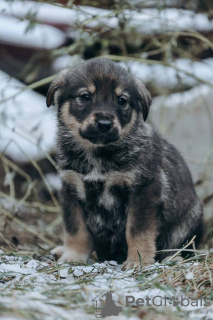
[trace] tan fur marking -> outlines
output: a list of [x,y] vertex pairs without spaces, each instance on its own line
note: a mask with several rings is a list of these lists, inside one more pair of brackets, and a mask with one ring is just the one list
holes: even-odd
[[92,82],[88,87],[88,92],[91,92],[89,93],[94,94],[96,90],[95,86]]
[[123,91],[121,87],[119,86],[115,88],[115,92],[117,96],[120,96],[121,95]]
[[73,132],[77,133],[78,135],[78,131],[80,127],[80,123],[76,120],[76,118],[71,115],[69,111],[70,107],[70,106],[69,102],[65,102],[62,106],[61,111],[61,116],[64,123],[67,127],[68,128]]
[[58,98],[60,97],[62,89],[60,88],[55,92],[54,97],[54,103],[56,107],[59,107]]
[[106,184],[108,187],[112,185],[125,185],[130,186],[133,184],[134,184],[136,176],[136,172],[132,170],[133,171],[119,172],[112,172],[107,175]]
[[65,239],[64,243],[65,247],[68,247],[78,253],[76,254],[83,255],[81,254],[86,255],[88,257],[92,250],[92,239],[90,234],[86,228],[85,224],[83,221],[82,217],[80,215],[79,220],[80,218],[79,225],[79,229],[76,235],[72,235],[65,231]]
[[61,117],[63,121],[63,122],[66,126],[72,133],[77,141],[78,141],[80,146],[86,150],[90,149],[95,147],[95,145],[88,140],[82,138],[79,133],[79,130],[82,126],[82,124],[77,121],[76,118],[71,115],[69,111],[70,105],[69,107],[69,102],[65,102],[62,106],[61,110]]
[[91,115],[84,121],[82,126],[82,130],[84,130],[90,125],[94,125],[95,119],[95,115],[93,114]]
[[99,201],[99,204],[101,204],[108,208],[110,208],[114,203],[114,198],[112,194],[111,194],[109,190],[111,186],[116,185],[118,185],[123,186],[121,185],[131,186],[134,184],[136,176],[136,172],[134,171],[128,171],[126,172],[112,172],[106,175],[105,182],[104,191]]
[[84,184],[80,175],[76,172],[72,170],[63,170],[65,171],[61,171],[60,174],[61,179],[67,183],[72,185],[75,187],[78,194],[79,198],[83,199],[82,200],[86,198]]
[[113,123],[114,127],[118,127],[117,128],[120,136],[121,130],[121,126],[116,116],[113,120]]
[[124,137],[127,135],[135,123],[137,118],[137,114],[135,110],[133,110],[131,120],[122,130],[121,132],[121,136]]
[[141,258],[142,267],[143,266],[149,265],[153,263],[154,263],[154,259],[156,247],[155,248],[156,229],[156,225],[153,220],[153,223],[149,224],[149,228],[145,231],[141,232],[137,234],[136,235],[132,234],[131,229],[133,225],[134,227],[134,220],[132,217],[132,215],[130,211],[127,219],[126,232],[126,237],[128,248],[128,253],[127,260],[123,263],[123,267],[124,269],[128,269],[138,267],[140,266],[139,254]]
[[78,218],[78,230],[77,234],[73,235],[65,231],[65,239],[64,243],[65,247],[68,247],[74,250],[79,254],[84,254],[88,255],[91,253],[92,249],[92,241],[91,236],[89,232],[86,227],[85,223],[82,216],[82,210],[79,206],[76,210],[77,210]]
[[61,262],[83,262],[83,263],[87,262],[87,260],[93,249],[93,245],[92,238],[86,227],[85,223],[83,220],[82,215],[82,211],[80,207],[76,207],[77,212],[76,213],[78,217],[78,230],[76,234],[74,235],[71,234],[66,231],[65,232],[64,246],[57,247],[56,249],[52,250],[52,254],[61,255],[60,259],[58,260]]
[[109,209],[113,206],[114,202],[114,198],[112,194],[110,192],[108,187],[106,186],[105,186],[103,194],[100,198],[99,200],[99,204],[103,205],[104,207]]

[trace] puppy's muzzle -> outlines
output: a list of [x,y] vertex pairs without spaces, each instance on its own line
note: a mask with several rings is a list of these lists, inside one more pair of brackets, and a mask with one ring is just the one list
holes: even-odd
[[82,127],[79,131],[80,134],[83,138],[88,140],[95,144],[106,144],[117,141],[119,138],[119,128],[118,121],[116,121],[116,116],[110,113],[102,112],[96,112],[91,115],[84,123]]
[[96,117],[95,123],[96,121],[97,128],[100,133],[106,133],[110,131],[113,126],[113,118],[115,118],[111,115],[95,114],[95,119]]

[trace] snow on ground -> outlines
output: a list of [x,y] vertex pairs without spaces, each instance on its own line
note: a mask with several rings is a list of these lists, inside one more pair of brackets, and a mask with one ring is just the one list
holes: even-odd
[[[56,118],[54,112],[46,107],[45,97],[31,90],[23,92],[16,97],[0,104],[0,151],[4,152],[6,155],[17,161],[23,161],[28,162],[32,159],[39,159],[45,157],[48,152],[51,152],[55,145],[56,131]],[[23,84],[17,80],[9,77],[6,73],[0,71],[0,100],[4,100],[12,96],[24,88]]]
[[[175,294],[172,288],[166,289],[159,285],[151,285],[157,278],[160,272],[168,270],[169,266],[157,263],[144,269],[141,277],[135,277],[133,270],[122,271],[119,265],[114,261],[110,261],[103,263],[95,263],[85,266],[75,266],[67,263],[65,264],[55,262],[48,256],[44,256],[39,260],[5,255],[1,249],[0,264],[0,308],[4,316],[10,312],[13,319],[30,318],[29,315],[34,315],[34,319],[42,319],[46,320],[59,319],[94,319],[96,315],[100,315],[101,309],[105,302],[105,293],[111,291],[113,300],[117,305],[121,306],[123,310],[116,319],[121,320],[129,319],[134,320],[139,319],[137,316],[136,300],[150,298],[151,309],[153,313],[166,310],[167,314],[177,314],[182,317],[186,312],[191,311],[188,315],[188,319],[204,319],[207,313],[210,320],[213,315],[213,307],[209,306],[204,308],[201,299],[196,307],[191,305],[184,307],[176,307],[174,301],[180,298],[182,293],[182,299],[187,298],[181,291],[181,287],[177,287]],[[189,271],[186,275],[186,279],[193,279],[193,273]],[[161,301],[164,301],[162,306],[160,307]],[[106,319],[114,319],[108,316]],[[128,300],[129,305],[125,306]],[[133,304],[129,302],[135,300]],[[149,305],[146,301],[145,306]],[[194,262],[195,265],[200,263]],[[129,314],[128,318],[125,314]]]
[[[17,17],[25,17],[29,13],[34,14],[36,11],[36,17],[38,21],[55,24],[75,26],[77,22],[79,23],[83,23],[89,27],[93,27],[102,25],[106,27],[115,28],[118,26],[119,22],[112,11],[98,8],[82,6],[75,6],[71,9],[60,7],[60,5],[55,6],[43,3],[36,3],[32,1],[22,1],[18,0],[11,2],[4,0],[0,2],[0,10],[5,14],[12,14]],[[129,24],[130,27],[134,27],[141,33],[150,34],[151,32],[156,33],[167,31],[182,30],[187,30],[208,31],[213,30],[213,21],[209,19],[207,15],[202,13],[196,14],[194,11],[171,8],[157,10],[159,9],[144,9],[140,12],[132,10],[124,10],[126,19],[130,19]],[[90,17],[96,17],[96,19],[91,22]]]

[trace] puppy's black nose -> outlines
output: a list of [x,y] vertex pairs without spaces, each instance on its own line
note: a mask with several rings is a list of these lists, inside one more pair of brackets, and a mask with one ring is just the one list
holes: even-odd
[[110,130],[112,127],[112,121],[110,120],[105,119],[105,121],[103,118],[102,120],[98,120],[97,123],[98,130],[103,133],[105,133],[109,131],[110,131]]

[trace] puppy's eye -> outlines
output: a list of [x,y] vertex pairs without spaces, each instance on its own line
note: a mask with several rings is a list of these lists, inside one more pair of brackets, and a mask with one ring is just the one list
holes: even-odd
[[81,95],[81,99],[86,102],[91,100],[91,95],[88,93],[83,94]]
[[127,102],[127,100],[123,97],[119,97],[118,100],[118,104],[122,106],[125,106]]

